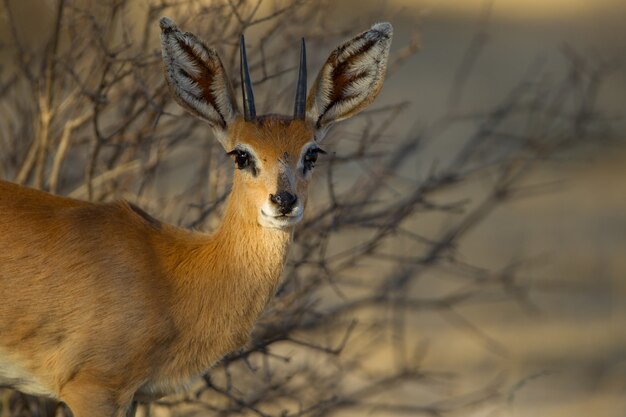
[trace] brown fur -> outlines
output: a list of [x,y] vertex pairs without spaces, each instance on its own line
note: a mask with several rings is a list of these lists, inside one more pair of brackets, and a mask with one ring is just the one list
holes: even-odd
[[256,221],[259,200],[265,201],[275,187],[270,161],[281,157],[284,152],[298,154],[300,147],[312,137],[312,129],[304,122],[267,119],[257,123],[238,122],[233,125],[233,142],[250,144],[263,159],[266,166],[257,178],[236,173],[222,226],[212,235],[191,232],[160,223],[125,202],[96,204],[58,197],[0,180],[0,354],[10,352],[11,359],[37,377],[50,394],[68,403],[76,415],[90,415],[113,402],[125,408],[137,390],[141,396],[171,391],[206,369],[227,353],[245,344],[255,321],[274,291],[283,267],[291,230],[262,228]]

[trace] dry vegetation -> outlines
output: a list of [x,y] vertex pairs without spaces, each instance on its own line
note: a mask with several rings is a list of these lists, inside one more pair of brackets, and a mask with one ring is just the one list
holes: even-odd
[[[439,311],[448,324],[465,330],[497,356],[505,349],[458,313],[457,306],[503,299],[533,311],[528,284],[517,271],[523,262],[498,270],[463,259],[457,254],[468,232],[478,227],[502,203],[542,191],[545,184],[529,185],[528,175],[555,156],[596,138],[609,136],[611,126],[594,111],[595,95],[611,64],[590,64],[570,50],[563,55],[570,69],[559,79],[546,80],[541,63],[536,63],[496,108],[461,114],[456,108],[484,40],[480,33],[470,44],[451,91],[449,113],[402,138],[387,133],[399,113],[409,108],[406,103],[374,107],[344,131],[332,132],[325,142],[330,155],[319,165],[314,193],[304,223],[298,227],[281,287],[256,328],[250,348],[230,355],[206,375],[203,382],[184,394],[139,407],[139,413],[220,416],[317,416],[376,410],[374,414],[447,415],[510,395],[501,379],[490,379],[470,392],[453,389],[455,375],[422,368],[421,361],[429,347],[406,335],[420,330],[406,325],[407,318],[426,310]],[[286,110],[293,97],[299,37],[306,36],[310,57],[309,71],[315,73],[324,54],[339,40],[367,26],[348,21],[341,27],[328,24],[333,2],[277,1],[270,5],[254,0],[170,1],[139,3],[123,0],[98,1],[58,0],[53,3],[55,18],[47,44],[29,46],[12,16],[13,1],[4,0],[4,23],[9,25],[11,36],[2,49],[14,62],[0,71],[0,177],[62,195],[98,201],[123,198],[132,201],[159,218],[188,227],[211,230],[219,220],[228,189],[231,164],[205,126],[183,113],[173,102],[163,79],[158,44],[158,17],[167,14],[220,50],[227,68],[237,73],[237,39],[242,30],[248,33],[250,62],[258,104],[262,111]],[[41,416],[67,413],[62,406],[3,389],[0,416]],[[420,148],[446,135],[458,122],[474,124],[474,131],[446,160],[436,162],[420,159]],[[456,291],[430,296],[416,295],[415,286],[435,279],[456,279]],[[421,387],[442,387],[435,402],[392,394]],[[416,52],[416,44],[394,45],[390,73]],[[430,219],[442,227],[423,229],[417,219]],[[429,167],[418,177],[414,164]],[[480,192],[465,197],[479,184]]]

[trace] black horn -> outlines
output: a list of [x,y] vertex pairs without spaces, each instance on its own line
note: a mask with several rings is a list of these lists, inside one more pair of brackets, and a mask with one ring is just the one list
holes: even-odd
[[250,77],[245,46],[245,41],[244,36],[242,33],[240,40],[241,75],[241,83],[244,111],[244,117],[246,121],[250,121],[256,119],[256,114],[252,84]]
[[305,41],[303,37],[301,41],[301,46],[299,70],[295,100],[294,109],[294,119],[305,119],[306,104],[307,82],[306,52]]

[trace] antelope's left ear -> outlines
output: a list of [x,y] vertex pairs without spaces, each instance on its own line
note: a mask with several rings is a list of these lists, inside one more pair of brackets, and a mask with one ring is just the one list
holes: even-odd
[[317,129],[323,134],[331,124],[354,116],[370,104],[376,97],[381,90],[385,75],[393,31],[392,24],[384,22],[375,24],[371,28],[337,47],[330,55],[319,74],[307,97],[307,117],[315,121]]

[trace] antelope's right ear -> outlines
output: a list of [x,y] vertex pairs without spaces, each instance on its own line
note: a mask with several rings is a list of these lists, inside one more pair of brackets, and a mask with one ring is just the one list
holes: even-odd
[[164,17],[160,19],[162,56],[164,63],[166,80],[177,102],[190,113],[208,122],[222,146],[227,147],[227,134],[228,126],[239,114],[230,83],[218,54],[215,49],[208,47],[193,34],[180,31],[171,19]]

